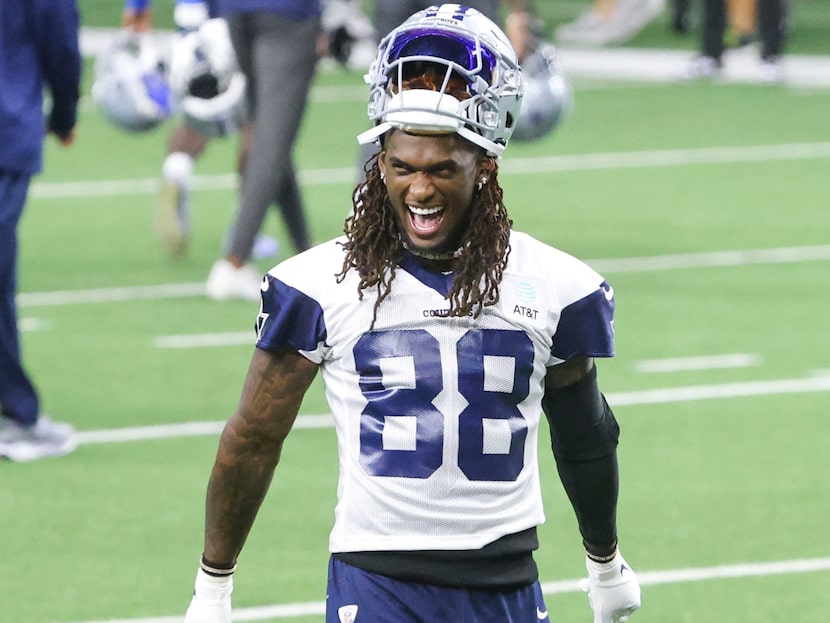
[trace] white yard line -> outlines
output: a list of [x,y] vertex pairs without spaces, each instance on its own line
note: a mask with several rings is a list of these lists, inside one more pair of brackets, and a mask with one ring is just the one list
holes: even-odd
[[37,332],[49,330],[52,328],[52,322],[48,320],[44,320],[32,317],[21,317],[18,323],[18,328],[21,333],[28,332]]
[[673,372],[718,369],[737,368],[759,366],[762,362],[762,357],[756,354],[740,353],[731,354],[696,356],[673,358],[650,359],[637,361],[634,368],[639,372],[652,373],[669,373]]
[[246,331],[218,333],[211,333],[184,335],[159,336],[154,339],[153,343],[157,348],[172,349],[186,349],[206,347],[245,345],[253,346],[256,340],[256,335],[254,330]]
[[696,165],[701,164],[719,164],[825,158],[830,157],[830,142],[746,146],[731,146],[702,148],[621,152],[595,153],[577,155],[506,159],[501,167],[507,174],[524,174],[633,168]]
[[[506,158],[501,164],[502,175],[520,175],[546,173],[693,165],[830,158],[830,142],[735,146],[631,152],[617,152],[525,158]],[[30,187],[31,199],[56,199],[125,196],[155,194],[158,190],[158,178],[98,180],[63,182],[36,182]],[[356,167],[305,170],[299,173],[301,184],[308,186],[339,184],[353,185],[356,175]],[[228,190],[237,188],[236,174],[193,176],[193,190]]]
[[651,404],[657,404],[728,398],[823,392],[830,391],[830,376],[819,375],[801,379],[777,379],[719,384],[701,385],[627,392],[611,393],[606,396],[610,404],[616,407]]
[[708,267],[743,266],[757,264],[780,264],[810,261],[825,261],[830,259],[830,245],[811,246],[706,252],[671,254],[656,256],[587,260],[588,264],[601,273],[626,273]]
[[[687,568],[671,570],[636,572],[641,586],[652,586],[718,579],[736,579],[805,573],[824,572],[830,570],[830,558],[813,558],[781,561]],[[243,608],[234,608],[233,613],[233,620],[238,623],[306,616],[321,616],[325,614],[325,601],[316,601]],[[80,622],[76,623],[180,623],[183,618],[180,614],[173,616],[125,619],[114,619]],[[579,592],[577,579],[541,583],[544,595]]]
[[[587,260],[588,264],[603,274],[611,274],[707,267],[729,267],[760,264],[776,264],[830,260],[830,245],[674,254],[643,257]],[[145,286],[130,286],[94,289],[20,293],[17,297],[18,307],[43,307],[76,304],[107,303],[140,300],[155,300],[204,296],[204,282],[192,283],[164,284]]]
[[[605,394],[613,408],[629,406],[693,401],[711,399],[823,392],[830,392],[830,375],[816,375],[801,379],[778,379],[721,384],[683,386],[673,388],[611,393]],[[224,426],[224,421],[202,421],[196,422],[97,430],[79,432],[77,436],[79,444],[101,444],[219,434]],[[294,424],[294,429],[313,429],[328,428],[334,425],[330,414],[315,415],[300,415]]]
[[[224,427],[225,421],[203,421],[177,424],[167,424],[78,432],[77,437],[79,444],[99,444],[129,442],[158,439],[165,439],[185,437],[218,435]],[[298,430],[328,428],[333,427],[332,415],[301,415],[296,420],[293,428]]]
[[71,290],[25,293],[18,294],[16,300],[19,307],[45,307],[75,304],[108,303],[141,300],[157,300],[205,296],[205,286],[204,282],[192,283],[165,284],[146,286],[133,286],[80,290]]

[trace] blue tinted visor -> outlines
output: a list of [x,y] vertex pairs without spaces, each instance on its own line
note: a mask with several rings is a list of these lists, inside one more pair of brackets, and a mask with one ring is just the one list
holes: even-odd
[[495,55],[475,40],[442,30],[421,29],[403,32],[396,36],[387,53],[387,62],[391,64],[401,58],[417,56],[422,57],[429,57],[454,63],[470,73],[480,75],[489,85],[497,62]]

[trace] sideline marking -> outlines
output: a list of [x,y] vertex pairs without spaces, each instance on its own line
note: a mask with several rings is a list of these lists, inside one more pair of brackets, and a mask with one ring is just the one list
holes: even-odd
[[[223,431],[226,421],[203,421],[196,422],[107,429],[79,432],[76,436],[79,444],[98,444],[139,441],[144,440],[177,438],[182,437],[217,435]],[[331,414],[323,415],[299,415],[292,429],[317,429],[334,427]]]
[[816,376],[803,379],[784,379],[690,386],[660,389],[614,393],[608,394],[607,399],[614,407],[694,401],[712,399],[820,392],[830,391],[830,376]]
[[640,372],[651,373],[666,373],[682,371],[690,371],[747,367],[757,366],[762,363],[762,356],[755,354],[735,353],[733,354],[696,356],[673,358],[651,359],[642,360],[635,363],[635,369]]
[[[733,267],[760,264],[775,264],[830,260],[830,245],[674,254],[626,258],[585,260],[588,265],[603,274],[614,274],[707,267]],[[22,293],[18,294],[16,300],[19,307],[53,306],[71,304],[102,303],[196,297],[205,296],[204,282],[125,287]]]
[[52,327],[52,322],[48,320],[44,320],[32,317],[21,317],[18,323],[18,328],[21,333],[28,332],[34,332],[50,330]]
[[254,330],[248,331],[181,335],[159,336],[154,339],[153,343],[156,348],[177,349],[186,349],[204,347],[247,345],[254,346],[256,341],[256,334]]
[[[693,165],[825,158],[830,157],[830,142],[749,146],[737,146],[628,152],[597,153],[542,157],[505,159],[500,167],[503,174],[518,175],[545,173]],[[61,199],[155,194],[158,190],[159,178],[60,182],[34,182],[29,194],[32,199]],[[300,185],[313,186],[340,184],[353,185],[357,174],[356,166],[299,171]],[[192,189],[197,190],[229,190],[237,188],[237,176],[233,174],[193,176]]]
[[25,293],[18,294],[16,299],[18,307],[58,306],[56,305],[119,302],[142,300],[153,300],[182,298],[206,296],[204,282],[192,283],[164,284],[157,285],[120,287],[78,290],[71,290]]
[[[798,393],[830,392],[830,375],[819,375],[802,379],[785,379],[711,385],[703,385],[605,394],[609,403],[615,407],[691,401],[699,400]],[[78,432],[77,437],[79,444],[123,442],[218,434],[224,429],[225,421],[203,421],[197,422],[86,431]],[[333,427],[333,422],[331,414],[299,415],[294,424],[294,429],[316,429]]]
[[[673,570],[636,572],[640,586],[651,586],[717,579],[734,579],[826,571],[830,570],[830,558],[806,559],[687,568]],[[315,601],[233,609],[233,622],[245,622],[304,616],[321,616],[325,614],[325,601]],[[579,592],[578,579],[541,583],[542,592],[546,595]],[[182,615],[173,616],[77,622],[78,623],[181,623]]]
[[622,273],[708,267],[742,266],[757,264],[778,264],[808,261],[821,261],[830,259],[830,245],[820,245],[818,246],[789,247],[762,249],[687,253],[612,259],[587,260],[586,263],[599,272]]

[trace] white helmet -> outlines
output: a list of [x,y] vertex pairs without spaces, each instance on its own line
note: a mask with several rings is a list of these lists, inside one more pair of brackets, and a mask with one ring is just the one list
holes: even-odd
[[122,129],[132,132],[143,132],[154,128],[170,116],[173,111],[173,98],[165,74],[165,67],[156,45],[148,36],[124,31],[115,40],[111,46],[106,49],[96,58],[92,91],[93,99],[112,123]]
[[546,136],[558,126],[570,111],[573,100],[571,87],[563,72],[554,45],[541,42],[522,63],[522,71],[524,83],[524,94],[518,120],[512,137],[518,141],[534,141]]
[[170,84],[183,115],[188,123],[203,135],[212,137],[228,135],[238,130],[247,118],[246,91],[246,79],[238,68],[227,25],[223,18],[208,19],[197,29],[180,35],[173,45],[170,70]]
[[[441,133],[454,132],[496,156],[501,155],[513,132],[518,115],[522,96],[522,79],[516,55],[506,36],[495,23],[478,11],[458,4],[446,4],[430,7],[415,14],[384,38],[365,78],[370,87],[368,117],[376,126],[358,136],[360,144],[376,142],[391,128]],[[438,68],[437,91],[429,87],[404,89],[406,80],[422,74],[429,66]],[[464,96],[459,99],[450,94],[452,83],[459,79],[463,80]]]

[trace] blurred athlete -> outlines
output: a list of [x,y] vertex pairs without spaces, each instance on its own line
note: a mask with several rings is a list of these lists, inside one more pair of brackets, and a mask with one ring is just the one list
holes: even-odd
[[532,553],[538,547],[537,526],[544,521],[536,442],[543,413],[548,419],[559,475],[575,511],[586,552],[588,578],[584,581],[596,623],[622,623],[640,606],[640,587],[617,545],[618,425],[598,386],[594,357],[613,356],[614,289],[598,274],[579,260],[513,229],[498,180],[498,159],[510,139],[523,92],[517,58],[502,30],[478,11],[452,3],[420,11],[383,39],[369,73],[371,129],[359,136],[360,142],[379,141],[381,150],[356,189],[344,236],[317,246],[274,267],[262,281],[256,345],[238,407],[224,429],[207,491],[204,548],[186,623],[229,623],[234,570],[303,399],[317,372],[322,372],[338,438],[340,476],[328,576],[326,622],[473,623],[549,621]]
[[[166,157],[162,165],[161,186],[154,216],[154,230],[165,252],[175,258],[181,258],[186,253],[190,238],[190,195],[195,161],[202,155],[211,139],[240,132],[236,172],[242,174],[250,144],[250,131],[244,97],[230,93],[212,94],[212,100],[200,92],[203,101],[201,119],[185,114],[169,134]],[[173,40],[173,63],[175,70],[172,77],[187,78],[186,72],[215,74],[211,60],[202,56],[200,50],[192,50],[193,57],[189,59],[187,50],[181,52],[181,46],[186,49],[197,36],[206,22],[222,18],[218,0],[177,0],[173,17],[178,31]],[[152,26],[150,0],[126,0],[121,23],[126,29],[138,33],[148,33]],[[255,239],[252,254],[258,258],[272,257],[278,252],[278,244],[273,238],[259,233]],[[179,96],[188,89],[188,84],[178,84]],[[235,65],[232,46],[227,48]],[[214,42],[205,42],[202,46],[215,47]],[[196,81],[203,79],[194,75]]]
[[319,0],[224,0],[223,7],[240,69],[247,79],[247,98],[250,116],[250,151],[241,180],[237,211],[225,255],[214,263],[207,280],[207,295],[215,299],[241,298],[259,300],[259,272],[248,263],[251,258],[255,237],[271,204],[279,207],[294,249],[301,252],[311,245],[302,195],[293,161],[293,149],[303,117],[321,46],[321,5]]
[[[74,140],[82,65],[78,43],[79,15],[75,0],[29,0],[22,3],[0,2],[0,161],[0,457],[20,461],[67,454],[75,449],[77,442],[72,426],[53,421],[41,412],[38,393],[22,365],[15,298],[17,286],[17,227],[25,205],[31,177],[41,170],[44,135],[54,134],[62,146],[70,146]],[[44,87],[51,94],[51,106],[44,120],[43,97]]]
[[[724,54],[726,50],[727,14],[727,0],[704,0],[701,5],[702,9],[702,23],[699,55],[691,59],[683,74],[686,79],[715,78],[720,75],[724,65]],[[764,82],[773,84],[783,82],[784,74],[781,59],[786,45],[788,4],[785,0],[758,0],[755,4],[758,33],[760,41],[760,75]]]
[[593,0],[590,6],[586,9],[572,22],[560,25],[555,32],[555,40],[560,45],[591,47],[598,47],[625,44],[638,34],[665,10],[666,0]]
[[[168,135],[167,154],[162,166],[160,191],[154,218],[154,229],[164,250],[175,258],[181,258],[186,252],[190,237],[190,196],[194,163],[203,153],[211,137],[205,132],[196,127],[186,118],[182,118]],[[196,31],[207,19],[220,17],[219,0],[177,0],[174,12],[174,21],[178,30],[179,39],[174,39],[174,45],[180,41],[182,36]],[[126,0],[122,16],[122,27],[137,33],[148,33],[152,27],[151,0]],[[238,173],[242,173],[247,153],[248,132],[243,125],[240,137],[237,167]],[[230,133],[239,128],[229,128]]]

